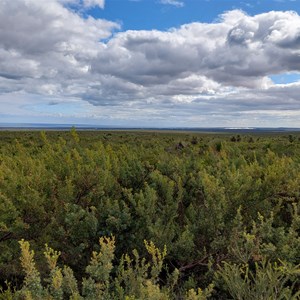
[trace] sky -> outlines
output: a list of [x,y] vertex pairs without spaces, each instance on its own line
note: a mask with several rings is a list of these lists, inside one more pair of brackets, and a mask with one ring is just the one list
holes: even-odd
[[0,123],[33,123],[78,124],[133,127],[300,127],[300,0],[245,0],[241,1],[219,0],[0,0]]

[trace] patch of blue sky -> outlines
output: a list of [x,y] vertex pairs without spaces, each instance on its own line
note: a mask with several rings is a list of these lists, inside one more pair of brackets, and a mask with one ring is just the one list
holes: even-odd
[[205,22],[209,23],[217,20],[219,15],[227,11],[235,9],[240,9],[251,15],[267,12],[271,10],[278,11],[294,10],[300,14],[300,1],[282,0],[245,0],[241,1],[231,0],[179,0],[185,5],[179,6],[168,4],[164,4],[159,0],[106,0],[104,9],[96,8],[91,9],[85,12],[86,16],[90,15],[96,18],[105,19],[118,22],[122,25],[122,30],[166,30],[173,27],[178,27],[183,24],[194,22]]
[[276,84],[287,84],[296,82],[300,81],[300,73],[298,72],[294,72],[296,73],[284,73],[272,75],[269,76],[272,81]]

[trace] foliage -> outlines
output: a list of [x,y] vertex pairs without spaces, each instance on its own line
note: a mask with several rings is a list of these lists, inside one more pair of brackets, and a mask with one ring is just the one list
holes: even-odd
[[296,281],[295,277],[300,277],[300,266],[292,267],[287,264],[282,262],[278,263],[270,263],[264,259],[263,261],[254,263],[254,270],[251,271],[249,263],[240,265],[235,264],[225,263],[223,267],[216,274],[219,281],[222,281],[222,288],[228,291],[230,295],[234,299],[243,299],[247,300],[256,299],[300,299],[300,291],[293,293],[294,287]]
[[[74,127],[70,132],[15,132],[4,131],[0,133],[0,297],[27,299],[102,299],[228,299],[249,299],[258,293],[272,296],[275,288],[282,297],[297,297],[300,281],[297,274],[300,262],[300,141],[297,133],[240,135],[186,133],[182,132],[120,131],[104,132],[76,131]],[[21,246],[21,262],[19,258],[19,246]],[[229,275],[236,280],[228,281]]]
[[[122,257],[119,264],[117,274],[113,275],[112,274],[115,245],[115,238],[103,237],[99,239],[100,251],[92,253],[90,263],[86,268],[86,273],[88,277],[83,278],[82,285],[82,295],[80,295],[78,285],[71,269],[65,266],[63,270],[57,266],[57,261],[60,255],[60,252],[55,251],[46,244],[46,249],[44,255],[48,263],[50,273],[49,277],[45,281],[49,283],[43,287],[41,284],[41,277],[35,266],[34,255],[34,251],[29,249],[30,245],[28,241],[20,240],[21,252],[21,262],[25,275],[23,287],[18,291],[12,293],[10,289],[2,293],[2,297],[14,295],[14,299],[38,299],[61,300],[66,298],[73,299],[145,299],[158,300],[171,299],[172,295],[172,288],[178,279],[178,274],[176,270],[172,277],[173,285],[167,285],[162,288],[159,284],[159,276],[163,268],[163,262],[167,253],[166,246],[162,252],[151,242],[145,241],[145,247],[151,258],[148,263],[145,258],[141,258],[136,250],[133,251],[133,260],[127,253]],[[206,299],[206,296],[211,292],[212,286],[206,291],[198,290],[197,292],[192,289],[187,292],[185,299]]]

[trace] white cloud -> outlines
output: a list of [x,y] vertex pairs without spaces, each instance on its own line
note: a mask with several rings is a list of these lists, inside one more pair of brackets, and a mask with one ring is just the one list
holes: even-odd
[[83,3],[85,7],[89,7],[88,8],[97,6],[103,9],[104,9],[105,4],[105,0],[83,0]]
[[173,0],[161,0],[160,3],[165,4],[173,5],[177,7],[182,7],[184,6],[184,2],[183,1]]
[[[82,103],[86,103],[86,118],[111,114],[125,122],[131,119],[142,120],[154,119],[171,124],[177,118],[176,124],[187,125],[200,120],[209,120],[213,114],[217,120],[215,125],[236,118],[237,122],[243,120],[247,111],[251,115],[258,111],[266,111],[266,117],[260,112],[259,117],[262,122],[270,121],[269,111],[298,111],[300,107],[300,84],[274,85],[268,75],[300,71],[300,16],[293,12],[270,12],[253,16],[249,16],[238,10],[228,12],[222,15],[217,23],[192,23],[165,31],[131,31],[112,33],[121,28],[118,24],[104,20],[98,20],[91,17],[84,18],[68,8],[67,2],[78,3],[74,0],[51,0],[47,1],[27,0],[2,0],[0,6],[0,113],[4,114],[6,105],[3,101],[11,97],[13,103],[19,94],[28,105],[31,94],[35,100],[38,94],[43,99],[76,99]],[[85,1],[86,6],[97,4],[103,7],[104,1],[90,1]],[[21,107],[20,101],[15,102],[20,113]],[[30,106],[23,105],[23,111]]]

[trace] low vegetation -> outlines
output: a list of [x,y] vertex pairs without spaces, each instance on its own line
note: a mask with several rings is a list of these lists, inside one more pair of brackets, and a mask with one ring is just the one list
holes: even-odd
[[300,140],[297,134],[240,135],[163,132],[77,132],[69,132],[0,132],[0,299],[154,299],[300,299]]

